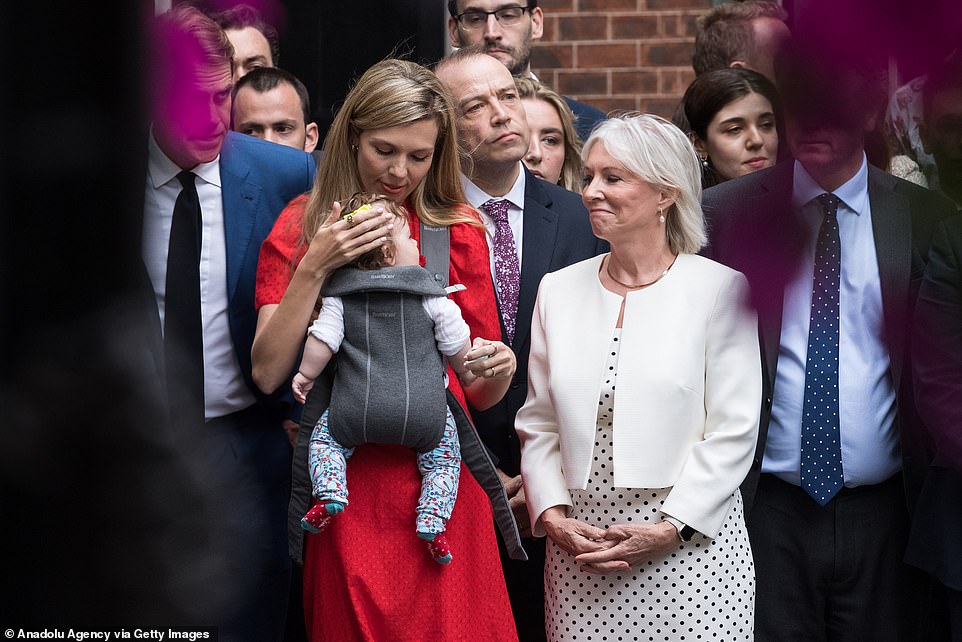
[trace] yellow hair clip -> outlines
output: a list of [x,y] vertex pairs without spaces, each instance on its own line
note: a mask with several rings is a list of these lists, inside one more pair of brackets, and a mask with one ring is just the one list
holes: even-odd
[[353,219],[354,215],[364,211],[373,209],[372,205],[368,204],[364,204],[359,207],[351,212],[341,217],[343,219],[347,222],[349,226],[353,227],[355,223]]

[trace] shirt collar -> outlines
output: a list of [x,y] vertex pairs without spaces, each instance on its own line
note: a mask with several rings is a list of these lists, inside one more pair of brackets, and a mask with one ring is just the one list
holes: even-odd
[[[175,179],[182,169],[173,162],[163,151],[159,146],[151,130],[149,138],[148,159],[148,176],[153,188],[157,189]],[[200,164],[190,170],[206,182],[221,187],[219,168],[219,154],[214,160]]]
[[523,211],[524,207],[524,198],[526,174],[523,167],[519,167],[520,170],[516,179],[510,190],[503,197],[495,197],[486,193],[465,175],[461,173],[460,177],[465,194],[468,201],[475,209],[480,211],[480,206],[489,200],[494,199],[504,199],[519,209]]
[[[868,168],[866,156],[863,151],[861,166],[853,177],[832,192],[846,208],[858,215],[865,211],[868,200]],[[816,183],[798,160],[794,161],[793,204],[796,210],[800,210],[814,199],[826,191]]]

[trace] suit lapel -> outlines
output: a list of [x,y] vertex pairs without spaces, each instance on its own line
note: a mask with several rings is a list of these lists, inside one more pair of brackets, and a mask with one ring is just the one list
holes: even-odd
[[881,291],[883,309],[893,380],[896,390],[899,388],[903,357],[903,345],[900,339],[902,329],[899,320],[908,303],[911,274],[912,246],[912,231],[910,206],[907,200],[893,189],[891,185],[886,185],[879,171],[869,167],[869,196]]
[[756,247],[765,247],[771,254],[755,268],[770,274],[775,261],[787,262],[775,271],[784,275],[782,279],[757,279],[756,282],[763,283],[770,292],[760,294],[766,302],[758,307],[759,333],[762,353],[770,386],[774,385],[779,351],[784,299],[784,288],[790,275],[794,274],[794,252],[788,251],[785,243],[787,231],[790,227],[794,215],[791,202],[793,175],[793,163],[784,163],[762,185],[763,191],[753,201],[752,226],[761,232]]
[[538,179],[525,169],[525,199],[523,217],[523,226],[521,276],[517,318],[526,320],[517,324],[513,347],[525,346],[530,333],[530,322],[538,287],[542,278],[549,270],[558,230],[558,214],[547,208],[551,205],[550,197],[541,186]]
[[143,310],[147,347],[153,360],[158,379],[166,392],[166,370],[164,344],[164,335],[159,313],[156,296],[146,267],[141,259],[136,268],[136,285],[135,289],[142,312]]
[[260,187],[246,180],[250,172],[250,167],[241,155],[236,153],[231,143],[231,136],[227,135],[222,152],[220,164],[222,187],[226,249],[226,264],[228,284],[228,297],[232,300],[237,287],[246,256],[250,249],[250,243],[257,211],[257,205],[260,195]]
[[774,381],[777,368],[777,360],[779,352],[782,315],[781,307],[776,307],[771,315],[759,316],[759,329],[760,341],[770,385],[774,388]]

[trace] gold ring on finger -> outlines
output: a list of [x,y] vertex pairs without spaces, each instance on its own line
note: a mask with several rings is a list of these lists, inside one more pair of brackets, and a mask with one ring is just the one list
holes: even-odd
[[353,218],[353,214],[347,214],[349,215],[345,216],[345,220],[350,227],[352,227],[357,223],[355,223]]

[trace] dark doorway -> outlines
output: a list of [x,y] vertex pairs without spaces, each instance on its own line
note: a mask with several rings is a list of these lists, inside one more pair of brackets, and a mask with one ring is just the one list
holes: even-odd
[[444,3],[437,0],[352,0],[340,2],[318,2],[314,0],[285,0],[286,28],[281,35],[282,66],[302,79],[311,95],[313,113],[323,138],[340,104],[354,80],[373,64],[390,55],[405,57],[426,64],[436,62],[445,52],[446,9]]

